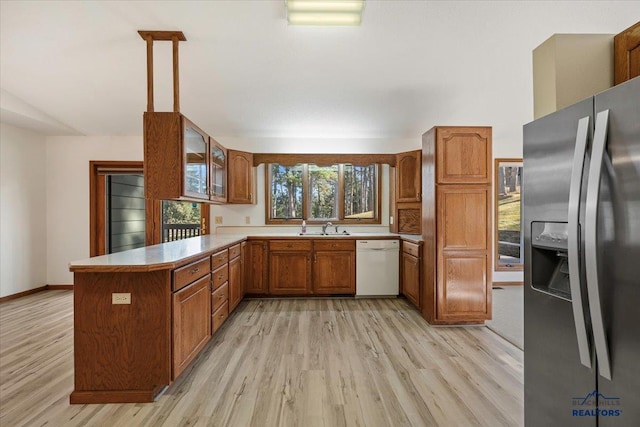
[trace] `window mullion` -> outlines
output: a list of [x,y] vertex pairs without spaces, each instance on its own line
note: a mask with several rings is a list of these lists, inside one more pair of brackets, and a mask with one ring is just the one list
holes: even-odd
[[302,164],[303,170],[302,176],[303,184],[302,192],[303,216],[303,220],[308,220],[310,216],[310,206],[309,199],[310,195],[309,186],[309,171],[308,164]]
[[338,164],[338,193],[337,195],[338,199],[337,216],[340,221],[344,220],[345,198],[344,173],[344,164]]

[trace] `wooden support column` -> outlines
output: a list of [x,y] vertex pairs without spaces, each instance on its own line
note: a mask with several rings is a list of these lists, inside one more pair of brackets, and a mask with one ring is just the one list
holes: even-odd
[[178,44],[179,42],[177,36],[174,35],[172,38],[173,56],[173,84],[174,106],[174,112],[180,112],[179,99],[179,85],[178,48]]
[[147,35],[145,39],[147,43],[147,112],[154,112],[154,105],[153,72],[153,40],[151,36]]
[[173,97],[174,103],[173,112],[179,112],[179,76],[178,53],[178,47],[179,41],[186,41],[186,38],[181,31],[146,31],[142,30],[137,31],[147,44],[147,95],[148,100],[147,105],[147,112],[154,112],[153,68],[153,41],[172,41],[173,55]]

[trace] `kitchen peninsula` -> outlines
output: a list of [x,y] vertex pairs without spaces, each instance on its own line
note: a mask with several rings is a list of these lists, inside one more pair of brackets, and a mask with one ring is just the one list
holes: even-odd
[[[334,271],[322,273],[323,263],[316,263],[317,254],[348,254],[356,239],[401,239],[417,246],[420,238],[389,233],[314,236],[290,234],[245,236],[241,235],[207,235],[71,262],[69,268],[74,274],[74,342],[75,388],[70,398],[71,403],[108,403],[151,402],[189,366],[245,295],[277,296],[296,295],[334,295],[353,296],[355,292],[355,265],[347,263],[344,267],[348,273]],[[286,282],[297,282],[300,274],[309,275],[308,286],[301,291],[287,292],[269,285],[267,273],[270,266],[270,250],[275,254],[286,250],[304,254],[306,269],[285,266],[276,277]],[[259,282],[266,285],[256,291],[255,284]],[[253,288],[242,283],[253,283]],[[418,280],[413,275],[407,279]]]

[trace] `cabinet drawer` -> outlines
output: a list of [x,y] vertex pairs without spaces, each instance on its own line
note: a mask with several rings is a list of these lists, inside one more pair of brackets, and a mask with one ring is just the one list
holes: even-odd
[[226,263],[224,266],[220,267],[212,273],[213,279],[212,277],[213,283],[213,290],[215,290],[228,281],[228,266]]
[[214,269],[214,270],[228,262],[229,257],[228,250],[226,249],[224,250],[214,254],[211,256],[212,266],[211,268]]
[[209,257],[201,260],[191,263],[177,269],[173,273],[173,291],[176,291],[198,279],[210,273],[211,267]]
[[311,251],[311,240],[271,240],[269,244],[269,249],[272,251]]
[[228,317],[228,301],[225,301],[214,313],[212,316],[212,334],[215,333],[226,320]]
[[411,243],[412,242],[403,241],[403,252],[406,253],[410,254],[416,257],[419,257],[419,244]]
[[214,312],[223,304],[228,300],[228,283],[225,283],[214,291],[212,294],[212,312]]
[[330,251],[334,250],[339,251],[355,251],[355,240],[313,240],[313,246],[315,251]]
[[229,248],[229,257],[228,255],[229,260],[233,259],[239,256],[240,256],[240,250],[241,252],[240,245],[241,244],[239,244]]

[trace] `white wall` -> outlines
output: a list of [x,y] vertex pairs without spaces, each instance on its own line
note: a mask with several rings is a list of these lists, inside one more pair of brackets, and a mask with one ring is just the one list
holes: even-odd
[[95,136],[93,137],[48,137],[46,144],[46,160],[48,165],[46,174],[47,226],[47,284],[73,284],[73,274],[68,271],[68,265],[70,261],[89,258],[89,160],[143,160],[143,151],[142,136],[124,137]]
[[45,139],[43,135],[4,124],[0,124],[0,297],[10,295],[46,285],[46,237]]

